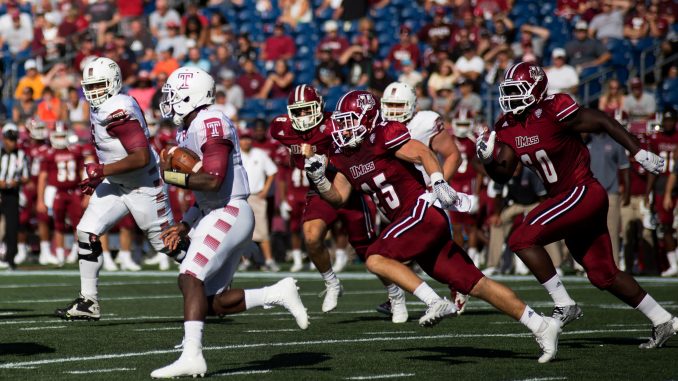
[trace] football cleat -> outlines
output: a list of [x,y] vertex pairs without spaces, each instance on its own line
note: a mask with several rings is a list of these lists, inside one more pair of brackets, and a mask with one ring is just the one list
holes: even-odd
[[398,295],[394,296],[389,296],[390,305],[392,314],[391,317],[392,322],[397,324],[407,322],[409,316],[407,311],[405,293],[401,290]]
[[458,315],[462,314],[465,310],[468,301],[470,297],[469,295],[466,295],[456,291],[453,291],[452,294],[455,306],[457,310],[457,315]]
[[96,321],[100,319],[100,310],[98,301],[84,297],[81,295],[64,308],[55,309],[55,316],[65,320],[94,320]]
[[442,319],[448,316],[456,316],[457,312],[456,308],[453,302],[452,302],[446,298],[441,298],[429,306],[428,307],[425,313],[419,320],[420,326],[427,327],[431,327],[438,324]]
[[559,335],[562,331],[562,325],[561,321],[554,318],[544,317],[545,325],[542,330],[534,334],[536,340],[542,350],[542,353],[538,360],[539,363],[546,363],[554,359],[557,353],[558,341]]
[[648,342],[640,344],[638,348],[645,349],[649,349],[658,348],[662,347],[667,340],[678,332],[678,317],[673,317],[672,319],[662,324],[653,327],[652,336]]
[[343,287],[338,280],[335,282],[325,282],[326,289],[319,294],[319,298],[325,296],[322,304],[322,311],[326,313],[334,310],[337,306],[338,298],[343,295]]
[[561,321],[563,327],[571,322],[580,318],[584,315],[580,307],[576,303],[575,305],[563,306],[557,306],[553,308],[552,315],[551,317]]
[[191,356],[184,353],[173,363],[162,368],[154,370],[151,374],[151,378],[170,378],[191,376],[195,378],[196,376],[204,377],[207,370],[207,366],[204,358],[201,352]]
[[307,311],[300,298],[296,284],[296,280],[290,276],[281,280],[275,284],[267,288],[267,292],[264,301],[264,308],[271,308],[275,306],[280,306],[285,308],[293,315],[299,327],[304,330],[308,328],[309,322]]
[[392,315],[391,301],[390,299],[376,307],[376,311],[385,315],[390,316]]

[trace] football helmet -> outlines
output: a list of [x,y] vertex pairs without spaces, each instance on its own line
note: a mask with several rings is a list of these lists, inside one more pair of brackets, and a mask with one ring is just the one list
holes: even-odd
[[292,122],[292,126],[295,130],[303,132],[312,129],[322,122],[323,118],[324,101],[315,88],[309,85],[297,85],[289,94],[287,107],[288,115]]
[[379,100],[368,91],[358,90],[354,90],[349,92],[342,97],[337,104],[335,112],[332,115],[332,138],[336,145],[340,147],[357,147],[362,141],[367,133],[373,129],[378,119],[380,107]]
[[40,141],[48,139],[49,131],[46,123],[41,120],[32,118],[27,120],[25,124],[26,128],[29,132],[30,137],[35,140],[40,140]]
[[504,113],[512,113],[515,115],[522,113],[525,109],[541,100],[547,92],[548,83],[546,75],[542,67],[533,62],[520,62],[510,67],[506,72],[504,76],[504,80],[499,84],[499,104]]
[[459,138],[463,138],[467,137],[472,130],[474,126],[474,116],[472,111],[467,109],[461,108],[455,112],[452,122],[453,132],[454,135]]
[[122,77],[120,69],[117,63],[110,59],[105,57],[98,57],[86,63],[83,72],[81,84],[86,99],[92,107],[97,107],[103,103],[108,99],[118,94],[122,87]]
[[215,82],[211,75],[201,69],[193,67],[182,67],[172,72],[162,89],[162,96],[160,104],[160,108],[163,118],[171,118],[176,125],[181,125],[188,114],[199,107],[211,105],[214,103],[215,89]]
[[409,84],[400,82],[393,82],[387,86],[381,100],[381,112],[383,119],[390,121],[406,122],[410,120],[414,115],[416,104],[416,94],[414,89]]
[[55,129],[49,134],[50,144],[53,148],[58,149],[64,149],[68,147],[70,142],[69,141],[70,134],[67,126],[62,122],[57,122],[55,125]]

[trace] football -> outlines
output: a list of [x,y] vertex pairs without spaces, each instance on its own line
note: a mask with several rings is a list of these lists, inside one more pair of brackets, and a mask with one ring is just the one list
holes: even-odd
[[179,147],[175,146],[166,151],[170,158],[170,165],[172,169],[184,173],[196,173],[200,171],[202,167],[202,162],[199,156],[194,152],[186,148]]

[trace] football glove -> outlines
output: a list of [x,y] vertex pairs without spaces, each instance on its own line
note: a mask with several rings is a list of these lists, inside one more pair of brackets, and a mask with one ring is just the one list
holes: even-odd
[[285,221],[288,221],[290,218],[290,213],[292,209],[288,202],[286,200],[282,200],[280,204],[279,209],[281,218]]
[[103,172],[104,166],[103,164],[95,163],[88,163],[86,164],[85,165],[85,170],[89,179],[92,180],[103,179],[104,175]]
[[458,201],[458,197],[457,193],[444,179],[442,173],[436,172],[430,175],[432,184],[433,192],[436,198],[440,201],[441,205],[444,209],[448,209],[454,207],[456,202]]
[[482,162],[484,164],[490,163],[493,159],[494,148],[495,144],[496,136],[496,132],[494,131],[490,132],[489,136],[485,137],[486,130],[482,130],[478,136],[476,143],[476,153],[478,157]]
[[661,157],[653,153],[643,149],[641,149],[634,155],[634,159],[644,168],[649,172],[655,174],[659,174],[663,169],[665,164],[665,160]]
[[318,190],[322,193],[327,192],[331,188],[331,184],[328,180],[325,175],[327,158],[325,155],[320,155],[317,154],[305,159],[305,164],[304,168],[306,172],[308,177],[316,186]]

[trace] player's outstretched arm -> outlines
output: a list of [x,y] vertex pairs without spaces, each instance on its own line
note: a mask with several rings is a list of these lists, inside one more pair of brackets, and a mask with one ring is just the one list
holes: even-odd
[[461,155],[456,144],[450,135],[444,131],[442,131],[434,136],[431,142],[431,149],[443,157],[443,163],[442,168],[444,179],[448,181],[454,176],[462,162]]
[[416,164],[421,164],[424,168],[427,174],[430,176],[437,172],[442,174],[443,172],[439,162],[434,152],[419,141],[414,139],[410,139],[395,152],[395,155],[398,159]]

